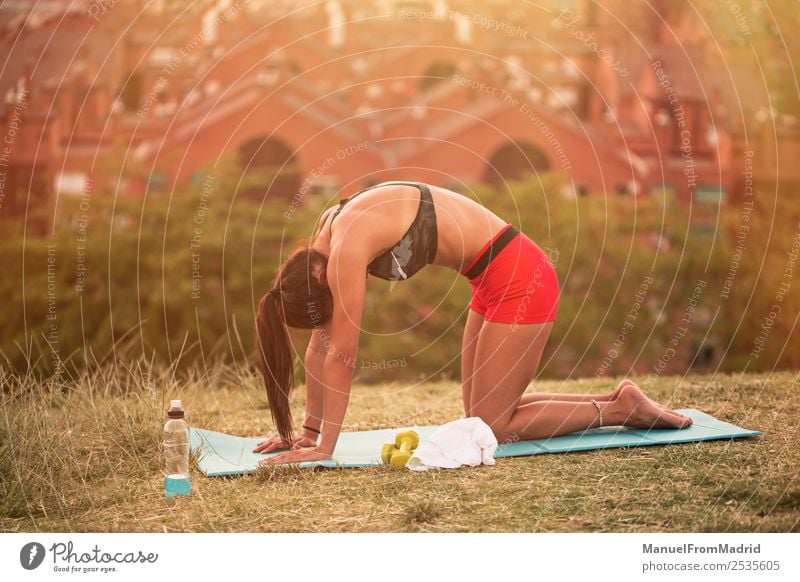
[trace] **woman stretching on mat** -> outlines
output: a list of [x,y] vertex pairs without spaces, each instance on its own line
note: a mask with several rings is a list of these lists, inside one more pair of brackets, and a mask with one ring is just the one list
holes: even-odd
[[[524,394],[539,365],[541,354],[556,318],[559,290],[555,270],[544,252],[532,240],[476,202],[446,189],[415,182],[382,183],[341,201],[321,216],[319,227],[308,245],[297,249],[282,265],[272,288],[261,298],[256,317],[260,362],[271,412],[279,436],[260,442],[254,452],[292,449],[270,458],[271,464],[331,459],[347,409],[364,305],[367,273],[392,281],[408,279],[428,263],[449,268],[467,277],[472,287],[472,298],[462,341],[462,392],[465,414],[484,419],[500,442],[545,438],[606,425],[683,428],[693,421],[652,401],[630,380],[623,381],[612,393],[601,395],[557,394]],[[307,404],[302,430],[293,432],[288,396],[293,384],[293,360],[286,326],[313,330],[305,356]]]

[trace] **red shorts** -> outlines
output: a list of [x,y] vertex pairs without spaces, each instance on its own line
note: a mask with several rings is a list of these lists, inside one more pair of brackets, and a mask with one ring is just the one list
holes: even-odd
[[[469,280],[472,290],[470,309],[483,316],[486,321],[513,324],[530,324],[556,321],[559,295],[559,286],[555,269],[545,252],[535,243],[522,233],[518,233],[491,260],[481,273]],[[484,246],[474,259],[460,274],[466,274],[490,247],[511,225],[510,224]]]

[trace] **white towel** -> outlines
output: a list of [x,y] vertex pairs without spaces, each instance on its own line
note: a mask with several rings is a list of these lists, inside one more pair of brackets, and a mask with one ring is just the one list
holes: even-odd
[[498,445],[497,440],[489,426],[481,419],[477,417],[471,417],[452,421],[438,428],[432,435],[429,440],[420,444],[407,464],[407,468],[413,471],[424,471],[431,468],[456,468],[463,465],[476,466],[482,464],[491,465],[495,464],[494,454]]

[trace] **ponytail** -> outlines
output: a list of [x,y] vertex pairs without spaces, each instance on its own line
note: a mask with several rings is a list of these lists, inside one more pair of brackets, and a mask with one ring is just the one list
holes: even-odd
[[271,415],[280,436],[288,442],[292,439],[292,422],[289,398],[294,379],[293,362],[287,328],[280,313],[276,293],[268,292],[260,300],[256,321],[260,369],[263,377]]
[[292,423],[289,398],[294,378],[293,360],[287,325],[295,328],[312,329],[330,320],[333,307],[333,298],[326,282],[320,278],[327,265],[327,256],[309,247],[300,247],[282,265],[270,291],[261,298],[256,318],[257,345],[259,353],[259,361],[272,417],[279,435],[289,442],[292,436]]

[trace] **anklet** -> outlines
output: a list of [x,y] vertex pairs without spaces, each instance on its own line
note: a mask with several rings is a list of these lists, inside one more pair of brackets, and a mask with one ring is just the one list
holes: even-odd
[[602,410],[600,405],[598,401],[593,399],[591,401],[597,409],[599,414],[600,426],[602,427],[603,425]]

